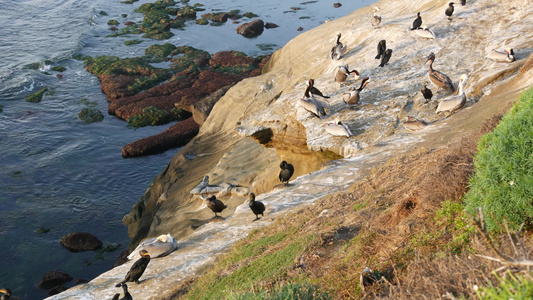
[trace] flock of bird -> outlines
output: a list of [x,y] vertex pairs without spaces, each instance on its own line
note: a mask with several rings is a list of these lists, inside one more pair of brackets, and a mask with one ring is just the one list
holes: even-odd
[[[140,257],[130,268],[122,281],[116,284],[116,287],[123,287],[124,298],[119,298],[120,294],[115,294],[112,300],[129,300],[133,299],[131,295],[128,291],[127,282],[141,283],[139,280],[145,271],[151,259],[151,257],[147,249],[152,249],[152,253],[159,253],[155,256],[167,255],[169,251],[173,251],[177,245],[176,241],[168,234],[154,239],[146,240],[137,247],[128,258],[136,257],[137,250]],[[283,160],[280,164],[280,171],[278,177],[281,183],[287,186],[294,173],[294,166]],[[260,220],[259,215],[264,216],[265,207],[264,203],[257,201],[255,193],[249,193],[249,206],[252,212],[256,217],[253,221]],[[228,207],[213,195],[207,199],[207,206],[215,214],[214,218],[220,217],[216,215]],[[161,248],[165,253],[159,254]]]
[[[430,53],[427,57],[426,64],[428,64],[428,80],[437,88],[437,92],[442,91],[451,95],[439,101],[436,110],[436,114],[446,112],[452,113],[462,108],[466,103],[465,85],[468,78],[467,74],[461,75],[457,90],[452,81],[447,75],[432,68],[436,57],[434,53]],[[297,105],[319,118],[327,117],[327,110],[330,106],[328,98],[314,86],[314,79],[308,79],[303,97],[297,100]],[[371,81],[369,77],[363,77],[359,87],[352,86],[341,95],[343,102],[350,106],[358,105],[361,98],[360,94]],[[360,72],[351,68],[346,64],[337,66],[333,71],[334,81],[342,87],[347,80],[352,77],[355,82],[361,77]],[[353,136],[348,126],[336,117],[334,121],[326,123],[326,131],[332,135],[348,137]],[[423,24],[421,13],[418,12],[411,28],[418,36],[429,39],[437,38],[434,32]],[[380,60],[379,67],[384,67],[390,62],[393,50],[387,48],[387,40],[380,40],[377,46],[377,54],[375,58]],[[514,62],[514,53],[512,48],[506,48],[505,51],[493,50],[486,57],[498,62]],[[335,44],[330,51],[330,59],[339,60],[348,51],[348,47],[341,42],[342,35],[338,32]],[[420,125],[427,125],[423,122],[410,117],[404,123],[404,127],[409,130],[421,129]],[[376,29],[381,23],[382,17],[378,15],[379,7],[375,7],[371,19],[371,25]],[[428,82],[425,82],[421,91],[426,103],[432,99],[433,93],[428,87]],[[454,2],[450,2],[444,13],[450,21],[455,9]],[[461,4],[466,6],[466,0],[462,0]]]
[[[169,235],[163,235],[155,239],[150,239],[142,243],[128,258],[132,259],[138,253],[140,257],[131,267],[124,278],[116,287],[122,287],[124,295],[121,299],[119,293],[115,294],[112,300],[129,300],[133,299],[128,290],[127,282],[134,282],[138,284],[151,259],[149,252],[155,257],[165,255],[177,248],[177,242]],[[426,61],[426,65],[429,61],[428,74],[428,80],[439,90],[443,90],[450,93],[456,93],[440,101],[437,108],[436,113],[457,111],[465,105],[466,101],[464,86],[468,77],[466,74],[461,75],[457,93],[451,79],[443,73],[432,68],[435,60],[435,53],[430,53]],[[326,110],[329,106],[327,102],[328,97],[314,86],[314,79],[308,79],[303,97],[297,101],[299,105],[319,118],[327,115]],[[349,105],[357,105],[360,101],[360,94],[370,81],[370,77],[365,77],[358,88],[352,86],[342,96],[343,101]],[[345,81],[352,75],[356,82],[360,77],[360,73],[356,69],[350,70],[348,65],[340,65],[334,69],[334,81],[342,86]],[[326,131],[332,135],[349,137],[353,135],[348,127],[335,116],[335,121],[327,124]],[[487,57],[492,60],[500,62],[514,62],[514,53],[512,48],[506,48],[505,51],[492,50]],[[384,67],[390,60],[392,53],[392,49],[387,49],[385,39],[378,42],[376,59],[380,59],[379,67]],[[419,36],[432,39],[436,38],[435,34],[425,26],[421,26],[423,22],[419,11],[416,18],[413,22],[411,30],[415,31]],[[262,202],[255,200],[255,193],[249,193],[249,206],[252,212],[256,217],[253,221],[260,220],[259,215],[263,216],[266,207]],[[329,53],[332,60],[339,60],[347,51],[347,46],[340,41],[342,34],[338,32],[336,42]],[[294,166],[283,160],[280,165],[279,179],[284,185],[288,185],[290,179],[294,173]],[[216,218],[227,206],[213,195],[207,199],[207,205],[214,213]],[[422,128],[427,124],[410,116],[404,124],[407,129],[417,130]],[[425,82],[421,92],[427,103],[432,99],[433,93],[427,86],[429,82]],[[377,13],[380,9],[376,7],[371,19],[372,27],[380,26],[381,18]],[[1,296],[0,300],[8,300],[11,296],[11,289],[0,289]],[[453,15],[455,2],[450,2],[444,14],[449,18]],[[460,4],[465,5],[466,0],[462,0]]]

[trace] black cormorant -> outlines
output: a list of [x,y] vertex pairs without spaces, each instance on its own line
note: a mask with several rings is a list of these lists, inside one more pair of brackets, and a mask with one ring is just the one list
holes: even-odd
[[215,213],[215,217],[218,217],[217,213],[219,213],[223,211],[223,210],[228,207],[221,201],[216,198],[214,195],[207,199],[207,206]]
[[383,54],[385,53],[386,49],[386,40],[382,40],[378,43],[377,50],[377,57],[376,55],[375,59],[380,59]]
[[391,49],[387,49],[384,54],[383,54],[381,58],[381,62],[379,66],[382,67],[386,65],[389,61],[391,57],[392,53],[392,51]]
[[128,282],[134,282],[138,284],[139,283],[139,279],[142,275],[146,269],[150,261],[150,257],[149,253],[145,250],[140,250],[139,253],[141,257],[134,263],[126,275],[124,280],[116,285],[116,287],[120,287],[123,283]]
[[412,30],[419,29],[421,27],[422,23],[422,19],[420,15],[420,12],[417,13],[417,18],[413,21],[413,25],[411,29]]
[[261,218],[258,217],[259,213],[260,214],[264,217],[263,212],[265,211],[265,207],[263,203],[255,200],[255,195],[254,193],[250,193],[249,198],[250,196],[249,206],[252,211],[256,216],[256,219],[252,220],[255,221]]
[[279,180],[286,185],[288,185],[290,179],[294,173],[294,168],[292,164],[288,164],[286,161],[282,161],[280,165],[281,170],[279,174]]
[[428,82],[426,82],[425,81],[424,86],[421,90],[421,92],[426,100],[426,102],[432,100],[430,99],[434,96],[433,95],[432,91],[428,88],[427,89]]
[[445,12],[445,14],[449,17],[451,17],[453,15],[454,9],[454,2],[450,2],[448,7]]

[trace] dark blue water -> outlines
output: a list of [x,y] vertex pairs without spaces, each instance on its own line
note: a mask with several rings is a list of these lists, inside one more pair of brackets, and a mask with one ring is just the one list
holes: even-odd
[[[80,231],[92,233],[105,243],[120,243],[120,251],[128,245],[127,229],[120,220],[139,199],[152,181],[165,168],[177,149],[159,155],[125,160],[121,156],[121,147],[138,139],[159,133],[172,124],[135,130],[127,128],[125,122],[107,114],[107,100],[102,92],[97,78],[85,71],[83,63],[71,58],[76,53],[93,56],[112,55],[123,57],[141,56],[149,45],[168,42],[178,45],[189,45],[214,53],[218,51],[234,49],[255,56],[271,52],[258,46],[268,44],[275,49],[279,48],[299,33],[296,28],[312,29],[325,20],[343,16],[374,1],[348,1],[339,9],[332,8],[333,1],[321,1],[304,4],[300,1],[253,1],[239,0],[197,1],[204,4],[205,12],[239,9],[256,13],[264,21],[277,23],[281,28],[266,30],[259,38],[247,39],[236,34],[235,29],[238,25],[231,22],[219,27],[195,25],[192,20],[184,31],[176,30],[173,38],[167,41],[144,40],[140,45],[125,46],[123,41],[142,38],[135,36],[105,38],[110,32],[107,21],[111,19],[139,22],[143,15],[133,12],[134,8],[151,1],[139,1],[133,5],[123,4],[116,0],[0,0],[0,105],[4,107],[0,115],[0,241],[2,252],[2,261],[0,265],[0,287],[8,287],[21,299],[43,299],[47,291],[38,289],[37,285],[45,271],[56,270],[67,272],[75,278],[90,279],[111,268],[119,251],[71,253],[59,244],[61,237],[69,233]],[[94,106],[105,114],[104,121],[85,125],[76,115],[86,106]],[[26,102],[24,97],[46,86],[48,91],[40,103]],[[49,67],[59,65],[67,68],[61,80]],[[41,63],[41,69],[27,68],[32,63]],[[44,60],[50,60],[52,64],[44,67]],[[108,16],[99,15],[100,10],[107,12]]]

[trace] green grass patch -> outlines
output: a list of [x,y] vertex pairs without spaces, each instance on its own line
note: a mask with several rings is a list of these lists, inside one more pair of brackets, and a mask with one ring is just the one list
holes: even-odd
[[499,278],[499,286],[492,285],[488,287],[483,287],[476,291],[479,299],[488,300],[511,299],[533,299],[533,280],[530,278],[525,278],[519,275],[515,275],[510,272],[506,273],[506,278]]
[[[248,238],[254,241],[244,241],[236,244],[231,252],[224,257],[220,264],[198,280],[192,287],[186,295],[186,299],[219,299],[223,293],[228,298],[235,297],[235,299],[259,299],[245,297],[261,297],[261,294],[254,296],[255,291],[250,294],[245,293],[251,286],[254,290],[254,283],[271,280],[284,276],[289,268],[295,264],[295,260],[311,245],[319,240],[314,234],[296,236],[297,227],[290,227],[288,229],[265,236],[257,237],[258,231],[252,232]],[[265,298],[269,299],[281,299],[279,298]]]
[[473,215],[476,207],[482,207],[485,215],[485,219],[488,230],[494,232],[502,230],[502,222],[505,218],[512,229],[517,229],[524,221],[530,225],[533,217],[533,127],[533,89],[529,89],[520,96],[519,101],[513,107],[502,119],[500,123],[493,132],[482,137],[478,145],[478,153],[475,158],[475,173],[470,182],[470,189],[465,198],[466,208]]

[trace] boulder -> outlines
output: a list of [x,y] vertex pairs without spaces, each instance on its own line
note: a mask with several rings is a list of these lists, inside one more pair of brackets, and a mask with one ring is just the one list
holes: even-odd
[[83,251],[88,251],[95,250],[102,247],[102,242],[97,238],[93,235],[89,233],[72,233],[63,237],[60,242],[62,246],[63,246],[69,250],[74,252]]
[[220,98],[225,95],[228,89],[234,85],[232,84],[224,87],[195,103],[189,106],[188,110],[192,112],[193,118],[195,122],[200,125],[203,125],[213,107]]
[[170,149],[182,146],[189,142],[199,131],[199,126],[191,116],[189,119],[177,123],[166,130],[159,134],[136,141],[127,145],[122,148],[122,157],[127,158],[150,155],[160,153]]
[[66,273],[58,271],[50,271],[46,273],[42,277],[41,281],[38,286],[41,288],[45,289],[49,289],[57,287],[72,280],[74,278],[73,277]]
[[268,22],[267,22],[264,27],[267,29],[276,28],[280,26],[274,23]]
[[236,29],[238,34],[240,34],[248,38],[255,37],[259,35],[263,32],[264,28],[264,23],[260,18],[249,23],[246,23],[241,25]]

